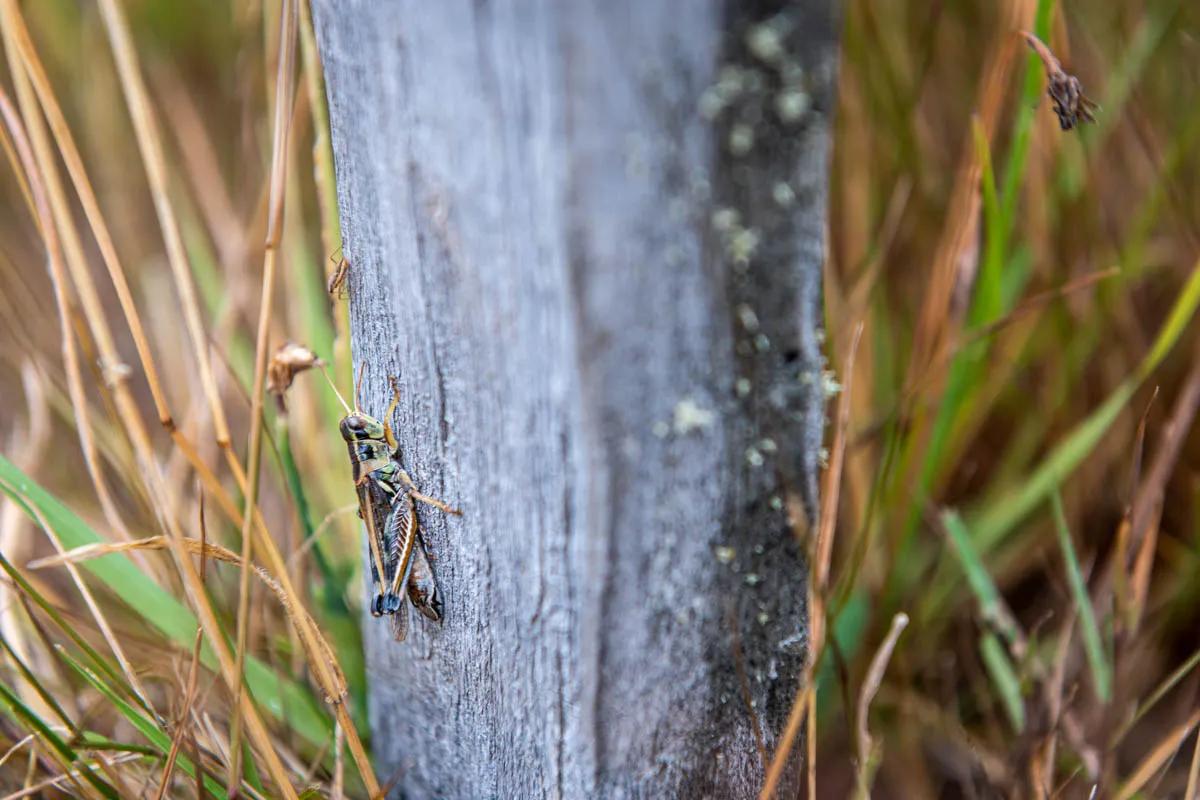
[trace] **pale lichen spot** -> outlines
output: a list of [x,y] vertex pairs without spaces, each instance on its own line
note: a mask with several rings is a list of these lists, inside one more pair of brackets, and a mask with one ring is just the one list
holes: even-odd
[[749,124],[739,122],[732,126],[730,130],[728,144],[731,154],[735,156],[744,156],[752,150],[755,142],[755,136],[753,128]]
[[775,98],[775,110],[781,120],[787,124],[793,124],[801,120],[808,112],[812,105],[812,100],[808,93],[798,88],[790,88],[780,91]]
[[790,184],[784,181],[779,181],[774,184],[772,191],[772,197],[776,204],[784,208],[789,208],[794,203],[796,198],[795,193]]
[[736,552],[735,548],[726,546],[717,546],[714,551],[715,557],[719,563],[728,565],[732,563],[736,556]]
[[735,264],[746,265],[754,255],[760,243],[759,234],[753,229],[738,227],[729,237],[727,247],[729,257]]
[[841,392],[843,387],[838,381],[835,374],[827,370],[822,372],[822,390],[827,397],[831,397],[836,395]]
[[740,217],[736,209],[726,207],[715,210],[711,217],[711,223],[714,230],[721,233],[727,233],[738,227]]
[[759,327],[759,320],[757,315],[753,308],[747,303],[741,303],[736,308],[736,312],[739,320],[745,330],[752,333],[757,331]]
[[760,625],[765,625],[769,622],[770,618],[769,614],[766,612],[760,612],[757,616],[757,620]]
[[781,33],[770,21],[752,27],[746,35],[746,44],[751,53],[761,60],[769,64],[775,64],[781,61],[786,54]]
[[752,389],[752,382],[747,378],[743,377],[736,380],[735,385],[735,391],[739,397],[745,397],[749,395]]
[[694,431],[709,427],[715,422],[716,413],[709,409],[704,408],[689,397],[678,402],[674,409],[673,429],[677,435],[686,435]]
[[765,461],[763,454],[756,447],[752,446],[746,449],[746,462],[752,467],[757,468],[762,466]]
[[699,113],[706,120],[711,122],[717,118],[725,106],[725,100],[719,91],[715,87],[711,87],[702,92],[699,102]]
[[661,439],[667,437],[669,434],[671,429],[668,423],[660,420],[655,422],[652,428],[653,435]]
[[747,586],[754,587],[761,583],[763,579],[758,573],[750,573],[745,576],[744,581]]

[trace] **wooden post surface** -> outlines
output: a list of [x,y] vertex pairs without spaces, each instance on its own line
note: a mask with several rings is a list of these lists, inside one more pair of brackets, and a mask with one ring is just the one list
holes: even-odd
[[[796,693],[807,641],[805,565],[784,506],[790,490],[814,516],[825,401],[821,333],[821,277],[836,35],[829,0],[767,3],[702,0],[588,0],[524,1],[312,0],[330,105],[356,364],[367,362],[363,407],[379,416],[387,405],[389,373],[400,380],[402,400],[394,419],[405,465],[422,490],[463,508],[463,518],[418,510],[446,607],[440,628],[414,615],[409,641],[396,645],[382,620],[366,619],[373,749],[382,781],[395,774],[405,797],[753,797]],[[795,796],[798,757],[785,780]]]

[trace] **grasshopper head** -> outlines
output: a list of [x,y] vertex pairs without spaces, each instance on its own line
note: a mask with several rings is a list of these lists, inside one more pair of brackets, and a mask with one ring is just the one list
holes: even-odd
[[377,420],[358,411],[354,411],[343,418],[340,424],[340,431],[344,440],[348,442],[373,439],[382,441],[386,436],[384,425]]

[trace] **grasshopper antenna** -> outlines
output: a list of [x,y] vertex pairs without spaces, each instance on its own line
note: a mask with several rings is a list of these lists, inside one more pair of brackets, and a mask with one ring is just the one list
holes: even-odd
[[346,402],[338,390],[335,384],[330,377],[326,368],[322,364],[321,368],[321,372],[340,403],[346,411],[348,415],[353,413],[351,409]]
[[366,367],[366,360],[360,366],[359,373],[356,381],[354,397],[355,405],[354,410],[359,411],[361,407],[360,403],[362,383]]

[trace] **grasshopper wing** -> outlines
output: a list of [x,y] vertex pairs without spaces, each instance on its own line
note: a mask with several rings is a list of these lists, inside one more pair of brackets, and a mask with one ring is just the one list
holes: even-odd
[[442,603],[439,589],[425,550],[423,542],[418,534],[412,558],[412,564],[407,587],[408,596],[413,605],[423,616],[440,623],[442,617]]

